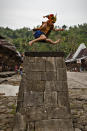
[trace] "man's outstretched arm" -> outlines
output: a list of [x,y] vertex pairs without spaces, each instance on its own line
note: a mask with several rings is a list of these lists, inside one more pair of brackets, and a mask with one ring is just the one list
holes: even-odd
[[64,31],[64,29],[55,29],[55,28],[52,30],[57,31]]

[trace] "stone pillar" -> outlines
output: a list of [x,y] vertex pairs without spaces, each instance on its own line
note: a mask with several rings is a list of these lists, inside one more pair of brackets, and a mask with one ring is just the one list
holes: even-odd
[[25,53],[24,62],[24,71],[20,85],[18,97],[17,110],[15,121],[16,122],[14,127],[13,131],[73,131],[72,121],[71,117],[69,101],[68,96],[67,77],[66,72],[66,67],[63,58],[63,53],[59,52],[33,52],[30,53],[28,52]]

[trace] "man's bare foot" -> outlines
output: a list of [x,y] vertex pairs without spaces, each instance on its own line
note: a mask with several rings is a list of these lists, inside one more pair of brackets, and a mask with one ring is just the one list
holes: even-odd
[[59,38],[56,42],[55,40],[55,44],[60,43],[61,40]]
[[30,47],[32,44],[31,40],[29,43]]

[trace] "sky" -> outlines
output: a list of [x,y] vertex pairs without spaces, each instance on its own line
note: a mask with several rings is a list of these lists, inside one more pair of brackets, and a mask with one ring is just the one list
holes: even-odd
[[55,24],[55,26],[60,26],[60,27],[64,25],[68,26],[72,26],[80,24],[87,23],[87,0],[0,0],[0,26],[3,27],[8,27],[12,29],[17,29],[25,27],[31,28],[32,29],[38,25],[41,25],[42,21],[46,21],[48,19],[42,17],[45,15],[52,14],[57,14],[57,20]]

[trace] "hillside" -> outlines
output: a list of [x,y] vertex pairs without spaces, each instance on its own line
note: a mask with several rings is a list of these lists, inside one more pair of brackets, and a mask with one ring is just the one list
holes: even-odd
[[33,36],[33,31],[29,28],[25,27],[20,29],[13,30],[7,27],[8,28],[0,27],[0,35],[5,37],[6,39],[11,41],[16,47],[19,52],[32,51],[58,51],[60,50],[65,52],[65,58],[70,51],[75,51],[77,48],[81,43],[85,43],[86,47],[87,45],[87,23],[84,23],[84,24],[76,26],[70,27],[68,27],[65,25],[61,27],[57,26],[54,28],[62,28],[66,29],[62,32],[56,32],[52,31],[49,37],[50,38],[53,40],[58,40],[56,39],[61,38],[61,43],[56,45],[52,45],[48,43],[38,42],[37,44],[33,44],[33,45],[31,48],[28,44],[29,41],[35,38]]

